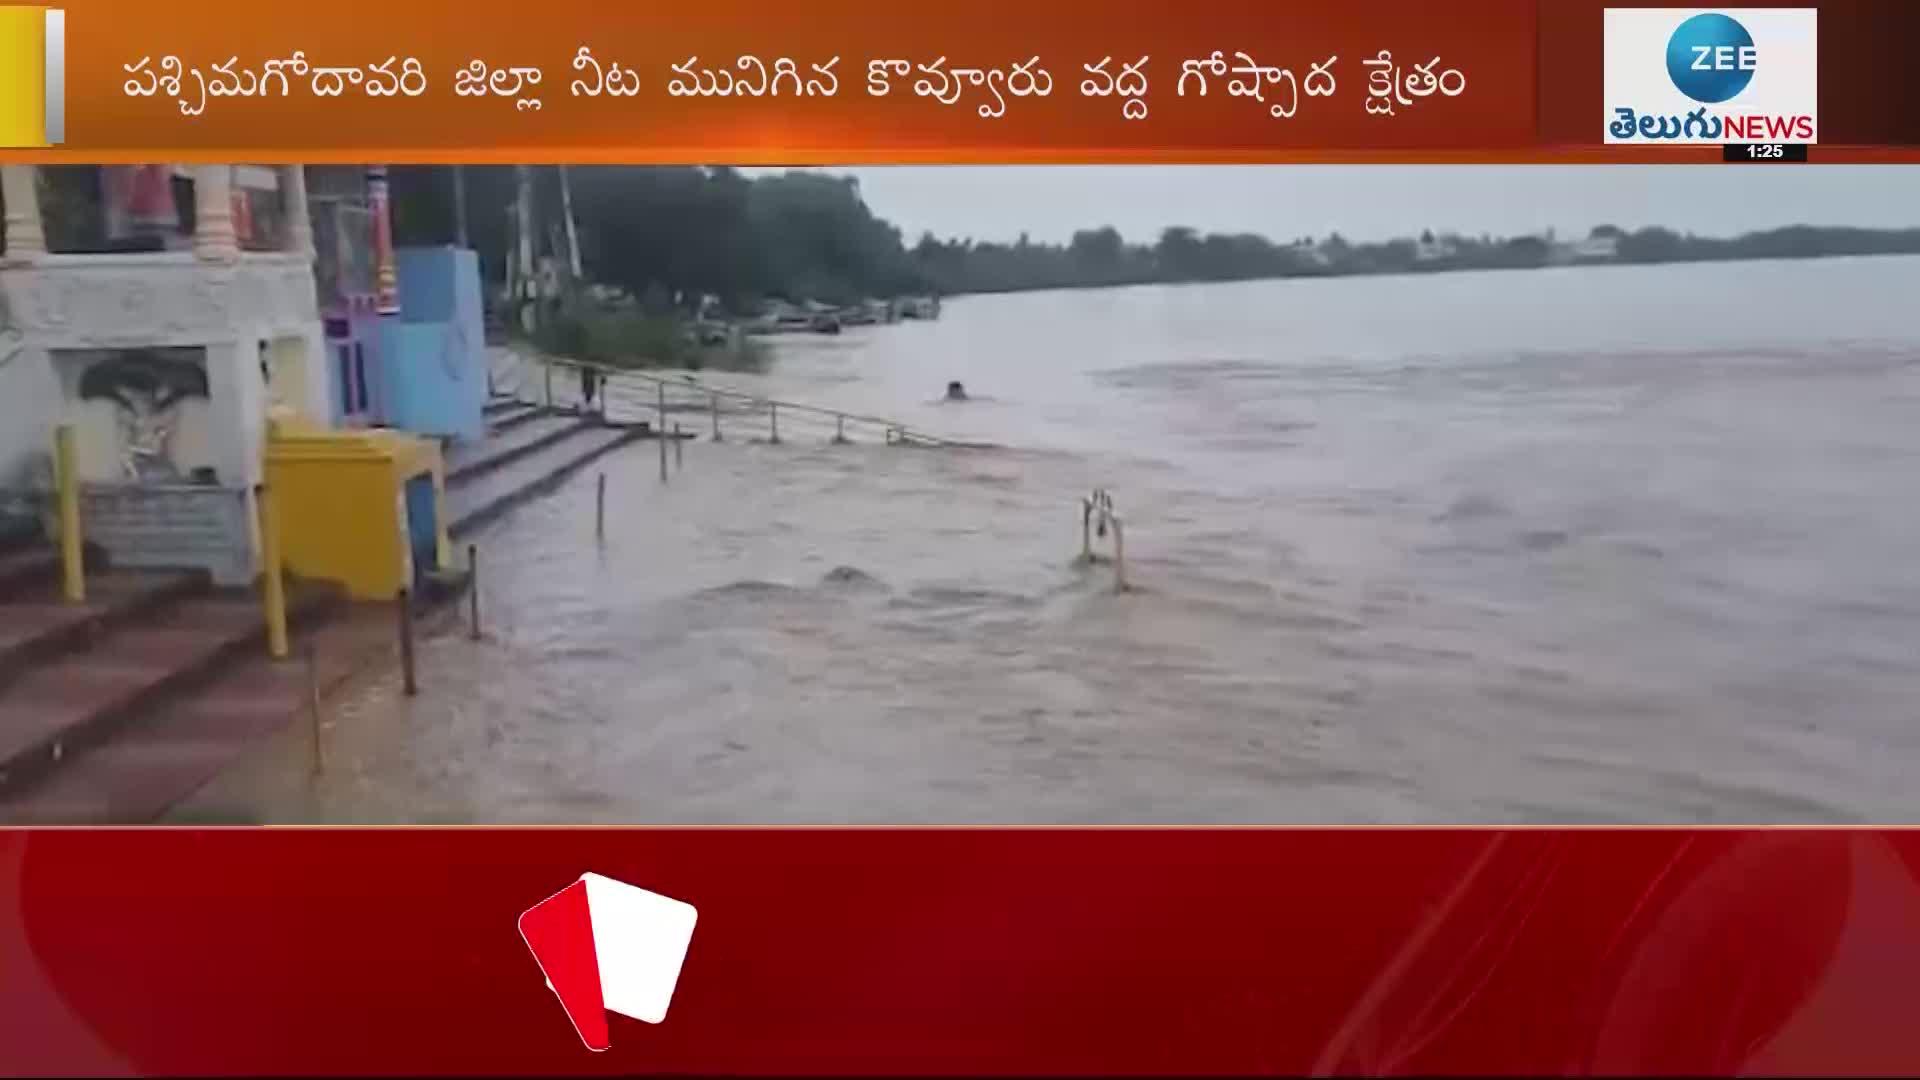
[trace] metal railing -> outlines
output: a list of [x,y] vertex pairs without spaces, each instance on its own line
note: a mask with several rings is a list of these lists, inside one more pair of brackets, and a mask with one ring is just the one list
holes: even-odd
[[[888,445],[940,448],[982,448],[984,444],[961,441],[933,435],[888,418],[829,408],[710,384],[690,374],[670,376],[561,358],[522,356],[519,364],[540,369],[540,384],[531,403],[555,408],[552,374],[556,370],[591,373],[599,379],[598,407],[604,414],[615,388],[645,389],[648,393],[629,396],[630,405],[657,414],[657,428],[664,434],[673,434],[666,417],[669,412],[705,412],[710,427],[709,439],[725,441],[724,416],[765,416],[768,443],[779,443],[781,416],[814,418],[833,424],[832,443],[847,444],[849,427],[878,431]],[[526,386],[509,391],[521,400],[526,400]],[[654,397],[651,407],[644,403],[644,397]],[[669,401],[670,391],[679,400]]]
[[[600,380],[597,390],[597,408],[604,417],[618,385],[629,387],[625,402],[640,412],[652,414],[661,438],[661,470],[663,483],[667,478],[666,441],[672,439],[677,458],[680,440],[693,436],[668,420],[669,413],[706,413],[712,442],[724,441],[723,415],[765,417],[767,443],[781,443],[780,426],[782,414],[820,419],[832,423],[831,444],[848,443],[848,426],[880,430],[889,445],[947,448],[991,448],[991,444],[959,441],[922,432],[890,419],[780,399],[707,383],[689,374],[669,376],[561,358],[515,354],[517,383],[503,380],[503,390],[514,399],[551,408],[564,407],[555,396],[554,371],[590,372]],[[1080,499],[1083,566],[1110,561],[1114,570],[1113,590],[1118,594],[1130,591],[1125,558],[1125,524],[1109,491],[1101,487]],[[1094,543],[1112,535],[1112,557],[1096,554]],[[577,406],[584,411],[590,407],[583,392]],[[597,515],[596,533],[605,530]],[[529,373],[536,381],[528,386]]]
[[1114,592],[1128,591],[1125,566],[1124,523],[1115,509],[1111,494],[1104,489],[1096,489],[1081,500],[1083,542],[1081,560],[1083,564],[1090,565],[1100,560],[1094,551],[1093,542],[1097,537],[1103,539],[1111,532],[1113,539]]

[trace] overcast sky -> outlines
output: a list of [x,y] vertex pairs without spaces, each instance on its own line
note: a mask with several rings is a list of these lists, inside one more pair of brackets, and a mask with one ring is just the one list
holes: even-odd
[[1796,223],[1890,227],[1920,227],[1920,166],[1811,166],[1805,165],[1613,166],[1300,166],[864,167],[828,170],[857,176],[869,207],[900,226],[911,244],[923,229],[944,237],[1010,241],[1026,230],[1035,241],[1065,241],[1075,229],[1111,224],[1132,240],[1150,240],[1166,225],[1188,225],[1204,231],[1257,232],[1279,240],[1338,231],[1352,240],[1380,240],[1423,230],[1508,235],[1552,228],[1581,232],[1603,222],[1630,228],[1658,224],[1709,236]]

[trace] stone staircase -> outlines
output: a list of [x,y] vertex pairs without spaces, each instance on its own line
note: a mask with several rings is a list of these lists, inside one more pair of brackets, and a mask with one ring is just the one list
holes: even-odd
[[610,424],[594,414],[529,405],[510,398],[497,398],[486,406],[490,436],[483,441],[449,447],[445,454],[449,531],[454,537],[468,535],[520,503],[550,488],[596,458],[652,434],[648,424]]
[[[90,550],[85,603],[69,605],[62,596],[60,558],[35,529],[0,534],[0,824],[122,824],[154,821],[248,751],[260,739],[309,714],[314,689],[326,692],[379,655],[391,655],[397,641],[392,606],[351,604],[337,587],[292,582],[288,596],[292,659],[274,662],[267,653],[263,608],[255,590],[215,588],[203,572],[115,569]],[[449,532],[466,535],[611,450],[652,434],[646,425],[608,425],[598,416],[498,399],[487,406],[488,438],[446,450]]]
[[[0,784],[0,824],[135,824],[152,822],[260,745],[263,738],[309,721],[314,690],[326,694],[372,662],[392,654],[394,644],[393,612],[387,605],[349,605],[327,619],[311,618],[293,630],[293,660],[272,661],[262,640],[230,651],[202,681],[169,694],[148,696],[136,714],[106,737],[66,757],[30,783]],[[311,651],[315,668],[310,674],[304,657]]]
[[[265,623],[259,598],[249,590],[215,589],[201,571],[124,571],[90,559],[85,602],[71,605],[61,596],[59,558],[41,542],[14,540],[0,555],[0,823],[47,821],[79,823],[149,820],[211,776],[227,760],[201,742],[183,744],[170,724],[181,703],[194,701],[219,683],[244,658],[265,656]],[[344,597],[336,590],[301,584],[289,592],[289,619],[294,628],[310,627],[341,608]],[[75,791],[93,788],[116,798],[90,800],[94,812],[67,813]],[[130,771],[142,780],[130,787],[123,782]]]

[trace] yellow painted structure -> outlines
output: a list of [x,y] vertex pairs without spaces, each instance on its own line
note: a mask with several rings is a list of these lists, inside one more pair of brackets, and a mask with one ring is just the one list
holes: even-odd
[[280,539],[279,516],[276,509],[273,487],[263,483],[256,490],[256,497],[262,569],[262,592],[270,655],[275,659],[285,659],[289,652],[287,612],[285,589],[285,563]]
[[437,442],[390,430],[332,430],[278,423],[267,450],[267,479],[279,524],[280,544],[287,571],[302,577],[340,582],[356,599],[391,599],[400,588],[413,586],[413,564],[406,487],[415,477],[430,475],[433,489],[435,559],[440,568],[451,565],[444,492],[444,463]]
[[85,599],[84,552],[81,531],[80,485],[74,426],[63,422],[55,429],[55,459],[60,547],[64,598],[71,603],[82,603]]

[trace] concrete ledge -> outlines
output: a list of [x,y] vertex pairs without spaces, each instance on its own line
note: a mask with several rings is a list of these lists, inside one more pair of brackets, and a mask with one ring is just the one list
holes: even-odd
[[504,411],[486,416],[488,436],[496,436],[520,425],[542,417],[555,414],[552,411],[536,405],[525,405],[523,411]]

